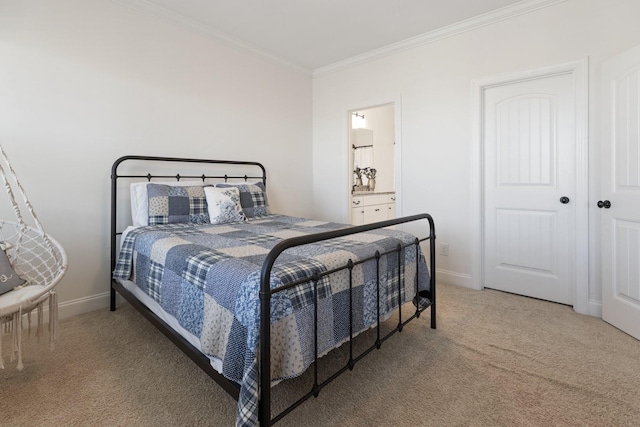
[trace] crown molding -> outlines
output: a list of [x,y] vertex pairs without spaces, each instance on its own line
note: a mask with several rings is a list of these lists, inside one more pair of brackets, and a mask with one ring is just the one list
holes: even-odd
[[521,15],[568,1],[569,0],[524,0],[524,1],[472,18],[414,37],[395,43],[322,67],[317,68],[313,70],[313,77],[319,77],[361,64],[409,50],[486,26]]
[[257,47],[204,24],[199,21],[189,18],[145,0],[110,0],[113,2],[137,12],[231,46],[293,71],[308,76],[319,77],[357,65],[409,50],[482,27],[564,2],[569,0],[524,0],[515,4],[429,32],[358,55],[312,70],[285,60]]
[[199,21],[188,18],[182,15],[144,0],[110,0],[113,2],[125,7],[132,9],[137,12],[154,18],[159,20],[182,28],[200,35],[226,44],[259,57],[270,62],[284,67],[307,76],[312,76],[312,70],[297,65],[276,56],[264,50],[215,29]]

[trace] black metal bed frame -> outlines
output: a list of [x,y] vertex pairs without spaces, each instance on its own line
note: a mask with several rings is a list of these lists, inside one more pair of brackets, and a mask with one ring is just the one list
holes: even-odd
[[[286,239],[280,242],[268,253],[261,270],[259,295],[260,303],[260,334],[259,379],[260,383],[259,412],[259,422],[261,426],[271,426],[311,397],[317,397],[322,389],[346,370],[352,370],[356,363],[372,351],[381,347],[382,343],[396,333],[401,332],[404,326],[412,320],[419,317],[424,310],[430,308],[431,328],[436,329],[435,228],[433,218],[425,213],[375,223]],[[270,325],[271,299],[272,295],[311,282],[314,287],[314,333],[315,337],[314,370],[314,383],[311,390],[273,418],[271,412],[271,381],[270,372],[271,358]],[[411,222],[427,219],[429,226],[429,235],[404,246],[399,244],[396,249],[382,253],[378,251],[371,257],[354,262],[350,259],[345,266],[321,273],[317,272],[309,277],[271,289],[269,280],[273,266],[279,256],[289,248]],[[117,258],[117,239],[119,235],[117,220],[117,187],[118,179],[126,178],[137,179],[168,178],[178,180],[183,179],[217,179],[226,181],[230,179],[261,179],[266,187],[266,170],[262,164],[255,162],[144,156],[122,156],[114,162],[111,172],[111,272],[115,269]],[[415,244],[417,250],[420,242],[429,240],[430,258],[429,264],[430,284],[429,291],[418,291],[418,270],[415,277],[415,299],[422,297],[429,301],[425,304],[416,303],[416,309],[406,320],[402,318],[402,280],[398,279],[398,325],[385,335],[381,336],[379,307],[380,287],[379,266],[380,258],[396,251],[400,254],[402,250]],[[344,366],[323,381],[319,381],[318,368],[318,340],[317,285],[321,278],[343,270],[349,270],[349,360]],[[376,261],[378,310],[375,343],[354,357],[352,297],[353,280],[352,271],[355,266],[372,260]],[[211,366],[209,358],[192,345],[141,302],[118,281],[111,279],[110,310],[116,310],[116,292],[118,292],[174,343],[229,394],[237,401],[239,397],[240,385],[225,378]],[[261,168],[261,176],[235,175],[174,175],[130,174],[118,175],[118,166],[127,160],[140,161],[233,165]],[[402,257],[398,256],[398,275]]]

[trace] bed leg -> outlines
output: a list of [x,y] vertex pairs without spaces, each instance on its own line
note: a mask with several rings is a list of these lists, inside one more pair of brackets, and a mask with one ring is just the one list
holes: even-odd
[[116,292],[114,288],[113,287],[113,283],[110,288],[110,311],[115,311],[116,309]]
[[430,233],[430,281],[431,301],[431,305],[430,309],[431,313],[431,328],[436,330],[436,241],[435,226],[432,218],[429,215]]
[[431,293],[431,305],[430,309],[431,319],[431,328],[436,329],[436,280],[435,257],[435,251],[433,248],[431,251],[431,276],[430,281],[431,281],[430,285]]
[[435,279],[432,284],[432,303],[430,308],[431,322],[431,327],[432,329],[436,329],[436,305],[435,294],[436,296],[435,289]]

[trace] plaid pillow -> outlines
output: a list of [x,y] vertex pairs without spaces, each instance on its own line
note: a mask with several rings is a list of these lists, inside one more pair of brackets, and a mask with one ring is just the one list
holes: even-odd
[[209,223],[209,218],[205,194],[203,186],[194,186],[180,187],[158,184],[148,184],[147,188],[148,194],[148,203],[149,225],[159,224],[180,223]]
[[266,188],[262,182],[258,182],[254,184],[242,183],[222,183],[216,184],[216,187],[222,188],[229,187],[235,187],[239,189],[240,193],[240,203],[247,218],[251,218],[268,215],[270,214],[267,196],[266,193]]

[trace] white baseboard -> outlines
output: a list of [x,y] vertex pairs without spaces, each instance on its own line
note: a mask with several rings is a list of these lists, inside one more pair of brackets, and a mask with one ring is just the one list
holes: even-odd
[[437,269],[436,272],[436,280],[459,286],[468,288],[472,288],[471,276],[467,274],[464,274],[447,270]]
[[[460,273],[446,270],[436,269],[437,275],[436,277],[438,282],[444,282],[455,285],[472,289],[474,289],[470,275]],[[587,308],[587,315],[602,318],[602,301],[589,300]]]
[[[99,294],[58,303],[58,317],[61,319],[101,309],[105,309],[109,307],[110,296],[110,292],[107,292]],[[48,323],[49,319],[49,307],[48,302],[45,302],[43,306],[43,319],[44,323]],[[35,310],[32,315],[35,315]]]
[[[59,302],[58,311],[59,319],[70,317],[101,309],[107,309],[109,306],[110,292],[105,292],[99,294],[67,301]],[[458,273],[452,271],[437,269],[437,280],[459,286],[471,288],[471,279],[470,275]],[[44,303],[44,323],[48,322],[48,303]],[[125,301],[119,294],[118,296],[118,304]]]
[[602,318],[602,302],[590,300],[588,303],[587,312],[588,315],[600,318]]
[[73,316],[108,307],[110,298],[110,292],[107,292],[99,294],[59,303],[58,310],[59,317],[60,319]]
[[[59,318],[61,319],[101,309],[107,309],[109,305],[110,292],[107,292],[99,294],[59,303]],[[470,275],[455,272],[447,270],[437,269],[437,280],[455,285],[473,289]],[[590,300],[588,303],[588,315],[601,318],[602,316],[602,302]],[[48,304],[44,303],[44,323],[48,322]],[[126,301],[120,295],[117,295],[118,301],[118,305]]]

